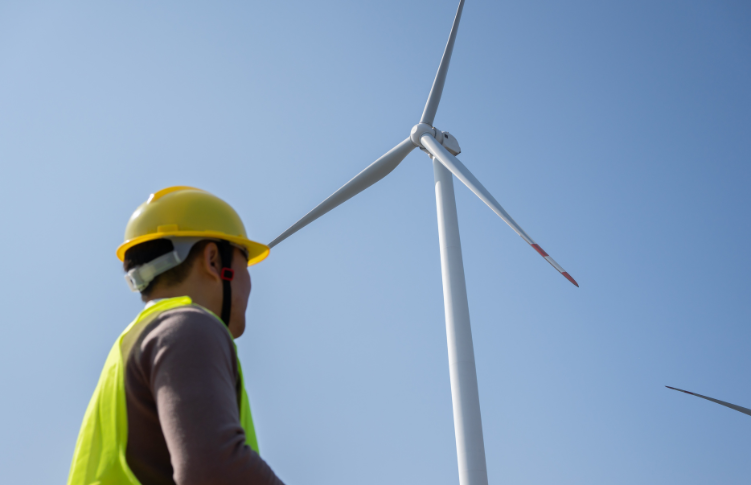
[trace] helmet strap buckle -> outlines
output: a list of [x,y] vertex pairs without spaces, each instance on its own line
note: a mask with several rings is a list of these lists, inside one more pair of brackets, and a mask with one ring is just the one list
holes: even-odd
[[220,276],[222,280],[231,282],[234,278],[234,270],[230,268],[225,267],[221,269],[221,274]]

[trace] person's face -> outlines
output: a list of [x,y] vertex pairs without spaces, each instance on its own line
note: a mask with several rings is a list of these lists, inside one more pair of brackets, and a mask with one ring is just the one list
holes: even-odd
[[246,324],[246,311],[251,290],[251,281],[247,263],[247,259],[244,252],[237,248],[234,248],[234,256],[232,262],[232,268],[234,271],[234,278],[231,283],[232,291],[232,305],[230,319],[229,329],[234,338],[240,337],[244,332]]

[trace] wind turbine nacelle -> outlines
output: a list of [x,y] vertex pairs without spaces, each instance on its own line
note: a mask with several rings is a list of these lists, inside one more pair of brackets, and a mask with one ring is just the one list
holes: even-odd
[[443,138],[441,143],[451,154],[455,156],[461,153],[461,149],[457,140],[457,139],[448,132],[442,132]]

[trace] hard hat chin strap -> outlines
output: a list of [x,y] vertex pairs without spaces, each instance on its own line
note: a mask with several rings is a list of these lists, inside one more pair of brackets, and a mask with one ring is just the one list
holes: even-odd
[[221,239],[217,244],[219,251],[222,266],[220,275],[223,283],[223,295],[221,315],[221,319],[228,327],[230,322],[232,293],[231,282],[234,277],[234,272],[232,268],[232,262],[234,254],[233,246],[229,242]]

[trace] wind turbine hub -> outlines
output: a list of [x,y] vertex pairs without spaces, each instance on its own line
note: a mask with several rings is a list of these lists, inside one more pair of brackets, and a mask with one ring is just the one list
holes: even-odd
[[427,153],[430,153],[422,146],[421,139],[426,133],[436,139],[436,141],[442,145],[453,155],[458,155],[461,151],[457,139],[447,132],[444,132],[425,123],[419,123],[412,128],[410,136],[410,139],[414,145]]
[[441,133],[442,138],[442,133],[438,130],[431,126],[425,123],[419,123],[411,129],[410,138],[412,142],[416,147],[423,148],[422,144],[420,140],[423,135],[428,134],[435,138],[436,136],[436,132]]

